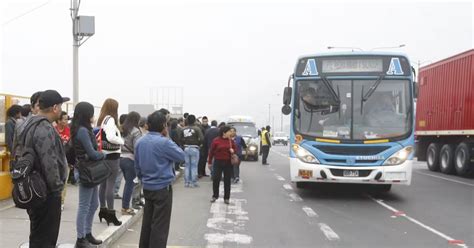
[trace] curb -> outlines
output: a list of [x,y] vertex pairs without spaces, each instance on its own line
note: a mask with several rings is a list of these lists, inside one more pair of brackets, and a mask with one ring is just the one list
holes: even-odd
[[[136,214],[133,216],[121,216],[120,221],[122,221],[122,225],[118,226],[110,226],[99,235],[98,234],[97,239],[99,239],[103,240],[103,243],[97,247],[104,248],[105,248],[112,244],[120,238],[125,232],[139,220],[142,218],[144,209],[143,208],[139,210],[138,210]],[[182,172],[177,170],[176,174],[176,178],[173,184],[182,176]]]

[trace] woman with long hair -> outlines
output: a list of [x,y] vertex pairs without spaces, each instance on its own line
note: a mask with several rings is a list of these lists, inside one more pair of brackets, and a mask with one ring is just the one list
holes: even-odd
[[[76,156],[77,164],[76,162],[76,167],[85,166],[84,162],[92,160],[95,161],[104,159],[105,155],[101,152],[98,151],[98,145],[92,130],[92,125],[94,114],[94,107],[89,103],[85,102],[81,102],[76,105],[71,126],[71,136]],[[79,204],[76,223],[77,237],[76,248],[83,248],[90,247],[89,244],[98,245],[103,241],[95,239],[92,235],[92,228],[93,218],[99,204],[98,201],[98,186],[90,187],[86,187],[79,182]]]
[[121,128],[122,130],[122,135],[124,139],[124,144],[122,147],[122,151],[120,163],[120,167],[123,173],[125,179],[125,183],[122,200],[122,211],[121,211],[123,215],[134,215],[135,211],[130,207],[130,203],[134,186],[134,180],[136,176],[135,167],[135,163],[134,148],[138,140],[142,135],[139,126],[140,117],[139,113],[132,111],[127,116]]
[[219,196],[219,186],[221,179],[222,173],[224,173],[224,203],[229,205],[231,184],[231,179],[233,168],[231,162],[231,157],[233,153],[237,150],[236,146],[232,138],[232,131],[230,126],[226,125],[221,127],[219,131],[219,136],[213,140],[209,153],[208,162],[210,169],[214,158],[214,162],[213,191],[213,195],[210,202],[215,202]]
[[100,207],[99,218],[100,220],[105,219],[107,224],[112,223],[117,227],[123,223],[117,219],[115,210],[114,209],[114,188],[120,165],[121,147],[124,143],[119,130],[117,120],[118,122],[118,108],[119,104],[116,100],[108,98],[110,99],[106,99],[101,109],[100,115],[97,124],[100,128],[98,136],[101,137],[101,144],[102,150],[105,155],[105,163],[111,170],[111,174],[99,187],[99,195]]

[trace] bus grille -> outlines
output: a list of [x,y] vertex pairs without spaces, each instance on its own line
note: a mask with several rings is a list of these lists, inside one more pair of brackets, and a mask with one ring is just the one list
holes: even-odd
[[354,146],[330,146],[318,145],[314,145],[314,147],[327,154],[336,155],[350,155],[361,156],[376,155],[390,148],[390,146],[362,146],[358,147]]

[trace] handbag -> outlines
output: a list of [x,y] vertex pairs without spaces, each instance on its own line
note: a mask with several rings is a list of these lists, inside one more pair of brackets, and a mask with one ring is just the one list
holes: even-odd
[[[234,153],[236,152],[232,153],[231,154],[231,164],[234,166],[238,166],[240,164],[240,160],[237,154]],[[233,141],[229,140],[230,148],[231,150],[232,146],[232,142]]]
[[107,165],[104,160],[90,161],[92,160],[79,161],[77,166],[79,173],[79,180],[82,185],[86,187],[93,187],[98,185],[105,181],[111,174],[111,169]]

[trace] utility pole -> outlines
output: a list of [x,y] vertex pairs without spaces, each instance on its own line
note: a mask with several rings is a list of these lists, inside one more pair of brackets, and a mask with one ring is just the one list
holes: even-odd
[[269,106],[268,119],[267,125],[269,125],[271,121],[271,104],[267,105]]
[[73,23],[73,107],[74,105],[75,107],[79,100],[79,67],[78,69],[79,63],[78,52],[80,44],[80,42],[79,38],[77,34],[77,27],[76,22],[78,15],[78,9],[79,7],[78,0],[73,0],[71,8],[71,15]]
[[[73,25],[73,88],[73,105],[75,106],[79,101],[79,47],[86,42],[89,38],[95,34],[95,20],[94,16],[79,16],[80,0],[72,0],[70,9],[70,13]],[[86,37],[86,38],[83,42],[82,40]]]

